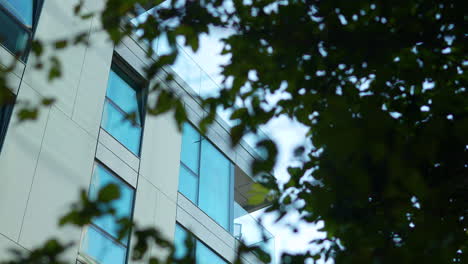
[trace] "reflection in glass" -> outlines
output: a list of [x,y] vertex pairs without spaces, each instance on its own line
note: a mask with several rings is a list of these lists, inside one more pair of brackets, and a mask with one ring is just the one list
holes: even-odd
[[[112,202],[111,205],[116,211],[115,216],[110,215],[102,216],[94,220],[93,219],[93,224],[104,230],[115,238],[119,237],[118,236],[119,225],[116,221],[120,218],[126,217],[131,219],[134,190],[123,182],[111,174],[108,170],[101,166],[97,165],[95,167],[90,188],[89,195],[90,199],[96,199],[98,194],[99,190],[109,184],[114,184],[118,186],[120,191],[120,197]],[[126,240],[122,243],[127,244]]]
[[122,264],[126,263],[127,249],[129,242],[129,234],[119,241],[118,238],[120,227],[118,223],[119,219],[124,218],[131,219],[134,199],[134,189],[129,186],[103,166],[99,164],[95,164],[94,171],[90,185],[89,196],[92,201],[98,198],[99,192],[102,188],[110,184],[114,184],[118,186],[120,191],[120,197],[110,203],[111,207],[115,210],[115,214],[103,216],[93,219],[91,223],[87,228],[81,244],[81,252],[101,264]]
[[89,226],[87,229],[81,245],[81,251],[85,253],[101,264],[122,264],[126,263],[126,248],[120,245],[118,245],[92,226]]
[[179,192],[180,192],[194,203],[197,204],[198,198],[198,176],[189,171],[182,163],[180,167],[179,184]]
[[183,163],[195,173],[198,173],[199,169],[199,156],[201,137],[198,131],[194,127],[187,123],[185,123],[183,127],[182,141],[181,160]]
[[29,35],[30,33],[15,21],[4,11],[0,7],[0,43],[9,50],[12,54],[20,54],[25,52],[27,48],[29,39]]
[[211,143],[202,137],[198,131],[190,124],[186,123],[183,129],[180,172],[179,179],[179,192],[196,204],[208,215],[229,232],[231,229],[231,201],[232,191],[231,180],[233,176],[232,172],[233,167],[230,161]]
[[199,203],[199,207],[217,222],[227,230],[229,230],[230,226],[230,189],[231,164],[229,160],[207,140],[202,140],[201,153]]
[[14,105],[15,104],[12,104],[0,102],[0,154],[2,149],[2,148],[5,138],[9,124],[13,109]]
[[32,27],[34,0],[0,0],[0,5],[1,5],[5,8],[11,13],[26,26],[30,28],[32,28]]
[[[236,202],[234,202],[234,235],[236,239],[243,241],[244,244],[248,246],[258,246],[267,253],[273,258],[274,256],[274,238],[272,234],[264,227],[248,212],[239,204]],[[265,236],[265,241],[263,237],[263,236]]]
[[138,157],[140,153],[140,144],[142,132],[143,114],[143,101],[142,97],[136,89],[138,87],[129,76],[115,66],[112,66],[109,77],[104,108],[101,125],[104,129],[128,149]]
[[[226,264],[228,263],[203,243],[196,239],[195,240],[194,248],[195,254],[196,264]],[[185,244],[185,239],[186,241],[188,235],[188,231],[178,224],[176,224],[175,237],[174,243],[175,249],[175,258],[180,259],[188,255],[188,249]]]
[[209,248],[201,242],[197,240],[196,247],[196,263],[199,264],[226,264],[227,262],[223,260],[220,256],[215,253]]
[[185,244],[185,240],[187,239],[188,233],[185,229],[180,226],[181,225],[176,224],[175,235],[174,241],[175,251],[175,258],[180,259],[184,257],[188,254],[188,250]]
[[137,94],[134,88],[131,87],[128,81],[123,80],[113,69],[110,72],[107,91],[106,96],[114,102],[120,108],[127,114],[136,113],[135,120],[136,124],[141,124],[140,117]]
[[110,102],[107,99],[104,106],[103,118],[102,116],[101,126],[110,134],[128,149],[133,153],[138,156],[140,149],[140,142],[141,138],[142,128],[131,122],[130,120],[126,119],[124,114],[120,111]]

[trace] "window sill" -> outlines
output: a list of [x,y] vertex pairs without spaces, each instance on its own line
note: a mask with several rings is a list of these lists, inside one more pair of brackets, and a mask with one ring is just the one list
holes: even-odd
[[89,257],[85,254],[81,252],[78,252],[77,261],[78,264],[99,264],[90,257]]
[[5,68],[10,66],[14,63],[16,64],[11,73],[9,74],[12,74],[12,78],[6,78],[9,82],[9,87],[11,91],[15,94],[17,94],[19,87],[20,81],[21,79],[26,66],[25,63],[18,59],[7,49],[2,45],[0,43],[0,67]]

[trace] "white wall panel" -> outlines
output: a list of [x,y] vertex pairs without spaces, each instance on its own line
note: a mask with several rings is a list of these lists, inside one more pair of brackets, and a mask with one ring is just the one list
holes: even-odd
[[79,33],[89,33],[91,26],[91,19],[86,20],[82,20],[73,14],[73,8],[78,1],[76,0],[65,1],[61,0],[46,0],[44,4],[34,38],[44,41],[45,45],[45,49],[43,57],[47,59],[52,54],[56,55],[61,62],[62,74],[59,79],[49,82],[47,71],[51,64],[46,60],[42,60],[45,64],[43,70],[38,70],[33,67],[35,60],[31,55],[26,68],[24,79],[30,86],[41,94],[48,97],[53,97],[57,100],[56,106],[62,110],[66,115],[71,116],[83,65],[86,48],[84,45],[70,46],[60,51],[56,51],[52,45],[54,41],[66,39],[71,39]]
[[177,198],[178,183],[181,143],[181,134],[178,129],[171,113],[156,117],[147,115],[145,122],[144,134],[143,137],[140,174],[145,176],[150,182],[169,197],[175,202]]
[[90,38],[91,45],[86,49],[86,52],[83,67],[80,78],[72,115],[72,118],[83,128],[90,133],[93,137],[97,138],[101,121],[109,73],[112,60],[113,50],[113,46],[106,34],[101,30],[100,21],[94,17]]
[[[70,119],[59,109],[52,107],[35,175],[19,241],[24,247],[30,249],[41,243],[47,238],[55,236],[65,241],[79,241],[81,231],[75,228],[67,227],[59,229],[57,225],[58,219],[70,210],[70,205],[79,198],[79,192],[81,188],[88,189],[93,168],[96,141]],[[70,260],[76,258],[77,244],[67,253]]]
[[[13,113],[0,157],[0,175],[1,179],[0,190],[0,232],[16,242],[19,235],[29,193],[33,178],[49,113],[49,108],[42,108],[40,112],[37,120],[19,123],[16,115],[20,106],[16,106]],[[29,101],[32,103],[36,103],[40,101],[40,95],[27,85],[23,83],[17,99],[23,101]]]

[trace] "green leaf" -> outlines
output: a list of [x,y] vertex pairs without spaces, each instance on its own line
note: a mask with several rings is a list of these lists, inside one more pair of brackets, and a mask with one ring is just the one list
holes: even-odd
[[31,49],[33,53],[37,56],[41,56],[43,53],[43,46],[42,42],[37,40],[33,40],[31,44]]
[[58,49],[62,49],[67,47],[68,41],[66,40],[58,40],[60,41],[56,41],[54,44],[55,48]]
[[249,205],[253,205],[253,206],[261,204],[265,201],[267,196],[269,192],[269,189],[265,187],[258,183],[254,183],[252,186],[252,187],[248,193],[249,194],[248,203]]
[[120,197],[120,189],[118,185],[114,184],[108,184],[106,185],[100,189],[98,195],[97,200],[104,203],[107,203],[117,199]]
[[231,146],[235,146],[239,143],[243,136],[245,131],[245,126],[242,124],[241,124],[231,127],[230,133],[231,141]]

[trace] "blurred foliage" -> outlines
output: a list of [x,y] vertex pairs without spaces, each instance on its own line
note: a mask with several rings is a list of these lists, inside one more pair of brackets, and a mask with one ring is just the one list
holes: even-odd
[[[310,243],[322,249],[317,252],[310,251],[295,255],[283,254],[281,261],[285,263],[301,263],[322,257],[331,258],[337,263],[466,263],[468,246],[468,112],[466,27],[467,23],[465,1],[455,0],[423,1],[384,0],[380,1],[362,0],[347,1],[293,0],[228,0],[173,1],[149,10],[147,18],[133,24],[128,19],[162,2],[151,0],[108,0],[102,13],[86,13],[80,3],[75,9],[76,14],[85,19],[98,16],[115,45],[128,35],[151,44],[163,33],[167,36],[171,52],[164,56],[156,57],[150,44],[146,54],[154,61],[146,69],[147,79],[159,77],[170,83],[174,79],[165,67],[173,64],[178,55],[177,39],[196,52],[198,48],[201,35],[209,33],[211,27],[227,28],[234,33],[223,39],[224,48],[222,53],[230,56],[230,61],[223,68],[223,88],[218,96],[202,100],[207,112],[200,124],[203,131],[212,123],[219,107],[234,110],[231,119],[239,124],[232,128],[232,141],[235,146],[247,132],[256,132],[258,128],[277,116],[286,115],[308,128],[307,136],[312,146],[299,147],[296,152],[301,165],[289,169],[290,181],[280,186],[268,174],[275,164],[277,151],[274,141],[266,140],[259,145],[268,152],[268,158],[255,161],[255,172],[263,175],[260,182],[270,191],[268,196],[273,204],[267,211],[276,211],[283,217],[288,204],[302,204],[299,208],[303,221],[313,223],[324,222],[325,239],[311,239]],[[179,125],[186,120],[186,113],[178,95],[156,84],[149,90],[158,94],[157,102],[148,102],[148,114],[160,114],[173,110]],[[81,35],[48,44],[59,50],[73,44],[83,44],[87,38]],[[60,61],[52,56],[46,73],[51,80],[61,77]],[[32,46],[32,56],[40,58],[45,44],[35,40]],[[273,105],[266,98],[272,94],[288,94]],[[35,117],[34,109],[19,113],[26,119]],[[157,232],[143,233],[156,241]],[[5,84],[5,71],[1,70],[0,81]],[[40,59],[35,68],[43,68]],[[76,218],[75,224],[82,224],[81,219]]]
[[[130,259],[133,261],[139,261],[139,263],[158,264],[190,264],[195,263],[195,238],[190,232],[185,240],[185,246],[188,250],[184,256],[176,255],[175,247],[172,241],[167,240],[161,232],[155,228],[151,227],[140,227],[130,219],[125,217],[117,218],[115,205],[114,201],[120,198],[120,190],[118,185],[114,184],[107,184],[100,189],[96,198],[93,199],[88,196],[86,190],[81,190],[80,197],[77,202],[73,203],[69,212],[60,218],[58,223],[60,227],[67,226],[78,228],[82,228],[88,225],[95,219],[105,216],[110,216],[114,217],[118,227],[118,241],[128,236],[131,231],[133,244],[131,242]],[[72,248],[77,241],[65,243],[56,237],[45,241],[44,244],[30,250],[26,250],[10,249],[11,260],[0,262],[0,264],[71,264],[66,256],[68,250],[73,250]],[[257,246],[249,246],[241,245],[236,256],[235,263],[244,263],[241,256],[250,252],[254,252],[258,254],[260,258],[266,261],[271,260],[267,253]],[[159,257],[150,256],[150,248],[154,248],[160,252],[166,252]]]

